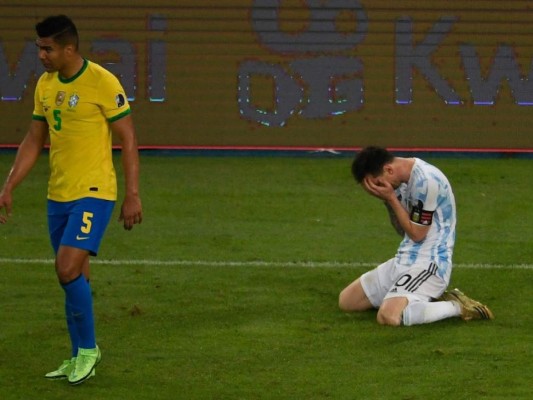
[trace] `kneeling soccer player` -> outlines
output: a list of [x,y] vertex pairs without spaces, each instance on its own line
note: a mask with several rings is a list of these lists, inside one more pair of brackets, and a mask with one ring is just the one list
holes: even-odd
[[397,157],[384,148],[376,147],[366,147],[358,153],[352,165],[353,176],[369,194],[384,202],[393,226],[403,238],[395,256],[372,270],[365,273],[345,288],[339,295],[339,307],[344,311],[361,311],[378,308],[377,320],[380,324],[393,326],[423,324],[453,317],[460,317],[464,320],[493,319],[493,313],[484,305],[469,298],[457,289],[447,291],[452,269],[452,257],[455,240],[456,220],[455,200],[450,183],[444,174],[434,166],[416,158]]

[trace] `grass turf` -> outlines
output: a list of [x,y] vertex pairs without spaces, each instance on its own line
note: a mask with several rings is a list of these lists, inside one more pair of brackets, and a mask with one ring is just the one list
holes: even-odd
[[[41,375],[60,363],[69,352],[62,308],[63,294],[56,281],[51,264],[36,259],[51,259],[45,217],[46,166],[44,158],[16,193],[14,214],[8,225],[0,227],[2,277],[0,281],[1,329],[0,398],[5,399],[61,399],[74,395],[80,399],[156,399],[163,398],[204,399],[439,399],[446,395],[458,399],[527,399],[531,393],[532,372],[530,366],[532,229],[529,206],[531,160],[432,160],[448,175],[455,190],[460,220],[452,285],[489,304],[496,315],[496,321],[465,323],[453,319],[429,325],[398,329],[377,326],[374,312],[352,315],[339,312],[336,305],[338,291],[370,266],[296,267],[290,262],[358,262],[370,264],[392,257],[399,238],[391,231],[384,208],[351,182],[348,159],[242,158],[170,158],[142,157],[145,222],[129,233],[112,221],[98,259],[149,261],[122,265],[94,264],[92,273],[98,339],[104,355],[95,378],[75,389],[62,382],[47,382]],[[7,171],[13,156],[1,155],[0,171]],[[156,265],[148,260],[182,260],[180,265]],[[198,261],[217,262],[219,267],[194,264]],[[16,258],[28,258],[33,262],[17,262]],[[469,264],[489,264],[470,269]]]

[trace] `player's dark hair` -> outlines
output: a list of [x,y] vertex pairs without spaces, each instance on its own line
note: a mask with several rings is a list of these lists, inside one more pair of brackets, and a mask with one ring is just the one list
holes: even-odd
[[384,165],[393,161],[394,155],[384,148],[372,146],[369,146],[358,152],[352,164],[352,174],[357,182],[361,183],[365,177],[369,174],[375,177],[382,173]]
[[56,16],[50,16],[35,25],[35,29],[39,38],[45,38],[51,37],[55,42],[62,46],[70,45],[74,45],[77,51],[79,42],[77,28],[70,18],[64,15],[58,15]]

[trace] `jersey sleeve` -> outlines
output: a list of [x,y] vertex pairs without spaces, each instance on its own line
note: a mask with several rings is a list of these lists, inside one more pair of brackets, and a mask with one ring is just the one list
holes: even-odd
[[410,216],[411,221],[417,224],[428,226],[432,224],[433,219],[433,215],[437,208],[438,204],[439,182],[430,175],[425,179],[419,182],[416,186],[415,192],[413,196],[412,206]]
[[46,121],[45,115],[43,107],[43,100],[41,94],[41,89],[42,87],[40,83],[42,78],[43,77],[40,78],[38,82],[35,89],[34,96],[34,108],[32,114],[32,120]]
[[104,75],[103,79],[100,82],[99,89],[100,103],[103,112],[106,118],[109,122],[115,121],[131,113],[131,110],[124,90],[118,79],[110,73]]

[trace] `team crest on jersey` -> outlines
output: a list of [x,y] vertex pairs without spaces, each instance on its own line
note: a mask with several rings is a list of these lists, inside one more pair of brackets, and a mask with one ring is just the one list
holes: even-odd
[[62,91],[58,91],[56,95],[55,102],[55,103],[57,106],[61,106],[62,105],[64,101],[66,96],[66,92]]
[[76,94],[72,94],[69,99],[69,100],[68,104],[70,108],[74,108],[78,103],[79,99],[79,96]]

